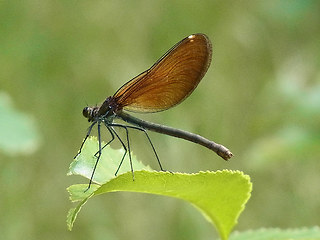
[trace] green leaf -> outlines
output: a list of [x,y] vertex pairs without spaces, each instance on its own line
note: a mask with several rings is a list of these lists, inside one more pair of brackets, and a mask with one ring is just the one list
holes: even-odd
[[[76,208],[70,210],[67,219],[68,228],[71,230],[77,215],[81,208],[89,198],[100,194],[112,192],[123,191],[146,193],[168,196],[181,199],[190,203],[200,211],[205,216],[207,220],[214,224],[222,239],[226,239],[237,222],[238,218],[250,196],[252,186],[250,182],[250,178],[239,171],[234,171],[226,170],[214,172],[201,172],[194,174],[162,172],[140,170],[134,172],[134,182],[130,171],[119,175],[115,178],[110,177],[117,168],[117,164],[109,169],[107,165],[111,165],[115,161],[119,162],[123,154],[123,151],[108,148],[103,151],[101,159],[97,168],[97,175],[94,179],[95,183],[107,182],[101,185],[94,184],[88,191],[84,192],[89,184],[81,184],[70,186],[68,189],[71,201],[81,201]],[[95,158],[92,158],[96,151],[97,144],[95,139],[90,138],[83,151],[75,161],[71,164],[70,173],[77,174],[90,178]],[[143,169],[143,165],[133,157],[133,167]],[[126,171],[130,169],[129,164],[126,164],[125,168],[120,171]],[[105,155],[112,159],[106,159]],[[87,163],[84,158],[88,158]]]
[[319,240],[320,238],[320,228],[318,227],[313,227],[313,228],[291,229],[281,230],[283,229],[264,229],[254,230],[243,232],[237,232],[233,233],[230,237],[230,240],[271,240],[269,239],[276,240],[283,240],[287,239],[287,240],[291,239],[300,240]]
[[10,97],[4,92],[0,92],[0,133],[0,150],[1,150],[8,155],[26,154],[30,154],[34,152],[39,146],[40,140],[40,136],[37,128],[36,123],[33,117],[19,111],[15,109],[12,102]]
[[[112,149],[109,145],[103,149],[102,154],[93,178],[93,182],[100,184],[106,183],[106,182],[115,177],[115,173],[125,152],[124,149],[117,149],[119,150]],[[68,175],[80,175],[88,179],[91,179],[92,171],[97,159],[94,155],[96,154],[99,148],[98,142],[96,137],[89,137],[83,149],[83,150],[71,164],[69,170]],[[151,170],[151,168],[142,164],[142,163],[136,160],[132,153],[132,157],[134,162],[134,170]],[[130,164],[129,160],[127,155],[127,159],[123,163],[118,173],[118,175],[126,172],[131,171]],[[102,143],[102,147],[105,145]]]

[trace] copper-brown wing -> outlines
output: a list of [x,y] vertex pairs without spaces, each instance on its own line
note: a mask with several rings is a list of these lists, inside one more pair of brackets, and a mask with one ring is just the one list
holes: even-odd
[[135,112],[156,112],[165,110],[178,104],[191,94],[205,74],[210,64],[212,51],[211,43],[207,36],[203,34],[196,34],[188,36],[175,45],[150,68],[122,86],[113,96],[116,100],[120,109]]

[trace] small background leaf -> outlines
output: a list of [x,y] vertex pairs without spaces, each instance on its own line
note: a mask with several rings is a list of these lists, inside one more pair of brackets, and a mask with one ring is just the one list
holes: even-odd
[[231,233],[230,240],[271,240],[269,239],[276,240],[287,240],[291,239],[302,240],[319,240],[320,238],[320,228],[318,227],[313,227],[313,228],[291,229],[282,230],[277,228],[273,229],[262,229],[243,232],[236,232],[232,234]]
[[30,154],[34,152],[39,146],[40,138],[38,130],[36,126],[35,120],[30,116],[15,109],[9,95],[3,92],[0,92],[0,143],[0,149],[8,155],[26,154]]

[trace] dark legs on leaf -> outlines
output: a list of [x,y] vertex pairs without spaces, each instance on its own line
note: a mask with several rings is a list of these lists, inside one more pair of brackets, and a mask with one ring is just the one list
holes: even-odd
[[74,159],[78,157],[80,154],[84,145],[84,144],[88,138],[91,132],[93,127],[97,122],[93,122],[90,126],[84,139],[77,154],[74,156]]
[[[115,138],[113,132],[109,129],[111,128],[106,125],[107,128],[110,133],[112,139],[108,142],[101,148],[101,153],[102,151],[102,150],[112,142],[113,142]],[[97,156],[99,152],[100,151],[97,151],[94,156],[97,157]]]
[[[131,155],[130,142],[129,137],[129,133],[128,128],[135,129],[144,132],[147,138],[156,157],[161,171],[165,171],[162,166],[159,158],[157,153],[147,132],[144,128],[139,127],[135,126],[124,125],[116,123],[109,123],[104,122],[104,124],[110,133],[111,137],[111,140],[105,144],[106,145],[101,146],[101,121],[97,121],[92,124],[89,128],[84,140],[81,145],[80,149],[78,153],[74,158],[76,158],[80,154],[82,149],[92,130],[93,126],[97,123],[98,123],[98,139],[99,149],[94,155],[97,159],[94,166],[88,186],[86,190],[85,191],[89,190],[93,180],[94,174],[101,156],[102,152],[102,150],[112,142],[114,141],[115,137],[118,139],[125,151],[125,152],[115,173],[115,177],[117,175],[122,165],[127,152],[129,152],[129,161],[133,179],[134,181],[134,173]],[[113,127],[117,127],[122,128],[126,131],[126,134],[127,148],[126,145],[120,137]]]
[[121,125],[122,127],[135,129],[140,131],[144,132],[148,140],[155,155],[161,171],[167,171],[165,170],[164,170],[162,166],[159,158],[154,146],[153,145],[151,140],[147,132],[144,128],[132,126],[126,125]]
[[94,166],[90,179],[87,189],[86,188],[85,193],[88,189],[89,191],[90,186],[91,186],[95,171],[101,156],[101,149],[102,151],[101,144],[101,132],[100,130],[101,126],[101,122],[98,122],[98,140],[99,148],[98,155],[97,157],[95,153],[95,156],[97,159]]
[[[124,147],[125,152],[116,171],[115,174],[116,177],[118,173],[122,164],[127,153],[127,149],[126,146],[120,137],[117,133],[113,128],[106,125],[106,126],[112,130],[122,145],[123,149]],[[129,151],[129,157],[132,173],[133,171],[131,156],[130,147],[128,139],[128,137],[127,138],[127,143]],[[128,133],[127,129],[125,129],[127,134],[128,135]],[[134,180],[134,176],[133,174],[133,178]],[[111,126],[116,126],[114,125],[113,125]]]

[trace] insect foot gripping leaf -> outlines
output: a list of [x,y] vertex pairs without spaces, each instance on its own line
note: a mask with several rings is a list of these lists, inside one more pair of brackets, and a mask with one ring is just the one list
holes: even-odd
[[[227,239],[231,231],[236,224],[240,214],[244,209],[245,205],[249,198],[252,187],[249,176],[239,171],[234,171],[226,170],[214,172],[201,172],[194,174],[161,172],[141,170],[134,171],[136,181],[132,181],[129,163],[123,171],[130,171],[121,174],[114,178],[102,179],[103,173],[106,176],[114,176],[114,172],[118,165],[108,167],[114,160],[118,163],[122,156],[122,151],[110,149],[105,149],[104,153],[109,152],[107,157],[102,157],[97,170],[97,176],[93,179],[97,184],[93,184],[89,190],[84,192],[89,184],[82,184],[72,185],[67,189],[73,202],[80,202],[77,207],[70,209],[67,219],[68,228],[71,230],[77,215],[81,208],[91,197],[105,193],[122,191],[147,193],[172,197],[184,200],[190,203],[198,209],[216,228],[220,235],[221,239]],[[70,165],[70,174],[80,174],[90,179],[93,163],[91,157],[96,151],[97,144],[93,139],[89,139],[87,145],[79,157]],[[134,158],[132,158],[135,169],[144,169],[143,165]],[[91,150],[91,143],[94,147]],[[89,163],[84,163],[87,159]],[[83,154],[82,159],[79,158]]]

